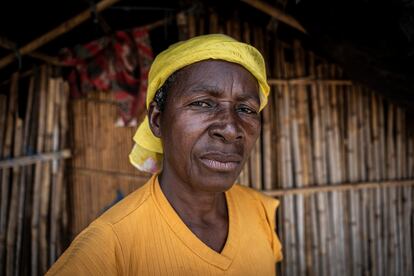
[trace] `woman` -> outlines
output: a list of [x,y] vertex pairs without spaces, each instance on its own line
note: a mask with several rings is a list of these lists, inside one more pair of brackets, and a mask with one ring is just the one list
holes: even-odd
[[142,187],[127,197],[96,220],[76,238],[69,248],[51,269],[48,274],[79,275],[206,275],[275,275],[275,263],[282,259],[281,246],[275,231],[275,212],[278,202],[253,190],[234,184],[260,133],[260,111],[266,104],[269,91],[263,58],[255,48],[223,35],[206,35],[175,44],[159,55],[151,67],[147,97],[148,114],[134,138],[136,144],[130,156],[131,162],[139,169],[154,172],[153,177]]

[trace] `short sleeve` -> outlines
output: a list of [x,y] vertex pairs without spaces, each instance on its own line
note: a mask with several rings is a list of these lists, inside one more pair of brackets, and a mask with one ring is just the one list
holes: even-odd
[[273,252],[276,262],[280,262],[283,258],[282,251],[282,247],[278,235],[277,237],[276,228],[276,212],[277,208],[279,205],[279,201],[273,198],[266,196],[262,194],[258,193],[258,196],[261,203],[264,209],[267,223],[270,227],[270,233],[269,240],[270,240]]
[[78,276],[87,275],[115,275],[120,273],[117,267],[117,260],[121,259],[116,235],[113,230],[111,224],[96,221],[78,235],[69,247],[49,270],[46,275],[74,275]]

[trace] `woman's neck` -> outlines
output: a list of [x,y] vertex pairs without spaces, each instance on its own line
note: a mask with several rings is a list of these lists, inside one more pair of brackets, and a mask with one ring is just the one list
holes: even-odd
[[186,223],[197,224],[210,223],[214,222],[218,219],[227,219],[227,206],[224,192],[212,192],[195,189],[191,184],[184,181],[167,172],[162,172],[158,178],[162,191],[172,206],[178,214]]

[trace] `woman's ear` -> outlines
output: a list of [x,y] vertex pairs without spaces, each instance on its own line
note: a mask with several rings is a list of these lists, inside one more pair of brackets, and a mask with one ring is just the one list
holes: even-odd
[[152,102],[151,102],[149,106],[148,115],[149,125],[151,130],[156,137],[161,138],[161,111],[159,108],[158,104],[154,101]]

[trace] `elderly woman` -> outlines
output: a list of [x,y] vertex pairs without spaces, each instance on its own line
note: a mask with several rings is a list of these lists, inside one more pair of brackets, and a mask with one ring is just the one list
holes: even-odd
[[223,35],[205,35],[175,44],[157,56],[150,70],[147,98],[148,115],[139,128],[134,138],[136,144],[130,156],[131,162],[139,169],[152,172],[153,176],[145,185],[124,199],[96,220],[76,238],[69,248],[51,269],[48,274],[78,275],[275,275],[275,263],[282,259],[281,246],[275,231],[275,212],[278,202],[253,190],[234,184],[260,133],[261,124],[259,111],[266,105],[269,88],[266,82],[265,66],[261,54],[253,47]]

